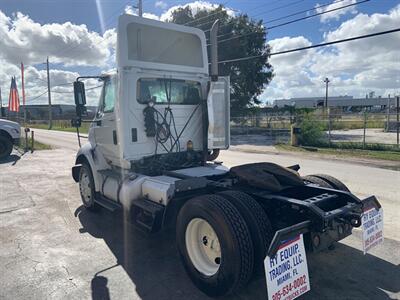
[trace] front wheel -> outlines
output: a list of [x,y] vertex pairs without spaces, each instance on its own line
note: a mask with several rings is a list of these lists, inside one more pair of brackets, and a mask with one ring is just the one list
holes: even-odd
[[79,186],[81,198],[84,206],[89,210],[90,210],[94,211],[98,209],[98,205],[95,202],[95,198],[94,181],[91,169],[89,165],[85,163],[81,166],[80,170],[79,181]]
[[206,294],[213,297],[222,296],[236,291],[247,284],[253,272],[253,246],[249,230],[244,219],[234,205],[224,198],[217,195],[203,195],[189,200],[180,211],[178,217],[176,231],[177,246],[185,268],[189,276],[197,287]]

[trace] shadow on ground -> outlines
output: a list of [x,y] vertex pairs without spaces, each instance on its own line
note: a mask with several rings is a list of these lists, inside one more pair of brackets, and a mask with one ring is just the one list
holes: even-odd
[[0,159],[0,164],[12,163],[12,165],[15,165],[20,158],[21,158],[20,156],[15,154],[11,154],[11,155],[3,159]]
[[272,136],[257,134],[251,134],[247,135],[231,135],[231,139],[230,141],[231,145],[235,146],[244,145],[266,146],[272,146],[278,144],[276,143],[284,142],[284,143],[288,141],[288,137],[284,136],[282,137],[276,136]]
[[341,141],[353,142],[357,142],[362,141],[363,137],[363,135],[361,134],[347,134],[335,133],[331,133],[331,138],[332,140],[340,142]]
[[[103,239],[109,248],[117,259],[117,266],[121,265],[129,276],[136,288],[137,297],[144,299],[209,299],[190,282],[180,262],[175,243],[174,232],[169,232],[148,237],[130,226],[124,224],[122,214],[112,214],[104,210],[94,213],[88,211],[81,206],[75,212],[82,226],[80,233],[87,232],[94,237]],[[400,267],[371,255],[364,256],[360,250],[338,243],[334,250],[308,255],[308,260],[312,291],[302,297],[302,299],[391,299],[390,295],[400,292]],[[267,299],[265,282],[262,277],[251,282],[240,294],[226,297],[226,299]],[[91,283],[92,299],[111,299],[107,285],[108,279],[102,274],[103,270],[99,270],[93,277]],[[133,294],[132,298],[137,299]]]

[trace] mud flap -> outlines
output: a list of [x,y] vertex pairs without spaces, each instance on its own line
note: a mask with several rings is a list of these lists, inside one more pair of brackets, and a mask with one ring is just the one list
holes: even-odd
[[363,211],[365,211],[372,207],[378,210],[381,208],[381,204],[380,203],[375,196],[370,196],[366,198],[362,200],[361,200],[363,207]]
[[306,233],[310,231],[311,221],[308,220],[276,231],[271,243],[267,252],[268,257],[272,257],[276,254],[279,247],[283,241],[296,237],[298,235]]

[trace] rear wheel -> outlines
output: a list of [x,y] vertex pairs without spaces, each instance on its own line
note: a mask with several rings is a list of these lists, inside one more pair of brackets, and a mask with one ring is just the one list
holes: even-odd
[[209,161],[213,161],[218,158],[220,151],[219,149],[214,149],[208,152],[207,160]]
[[263,262],[267,254],[267,251],[273,237],[273,230],[270,222],[263,208],[257,201],[247,194],[239,191],[225,191],[218,194],[230,201],[237,209],[243,217],[247,224],[250,232],[254,248],[254,271],[256,275],[262,274],[264,267]]
[[80,169],[79,182],[79,186],[81,198],[84,206],[89,210],[90,210],[94,211],[98,209],[98,205],[95,202],[95,198],[94,181],[92,173],[90,166],[86,163],[83,163]]
[[9,137],[2,135],[0,135],[0,160],[3,159],[5,159],[7,157],[11,154],[13,148],[13,144]]
[[310,183],[315,184],[321,187],[328,188],[334,188],[333,186],[326,181],[314,175],[308,175],[303,177],[302,177],[305,181]]
[[332,176],[324,174],[315,174],[314,177],[317,177],[323,180],[329,184],[335,189],[347,192],[351,192],[350,191],[346,185],[344,183]]
[[252,274],[253,268],[253,246],[249,230],[244,219],[232,203],[219,195],[203,195],[190,200],[183,206],[178,215],[176,230],[177,246],[185,268],[192,281],[201,291],[210,296],[222,296],[236,291],[247,284]]

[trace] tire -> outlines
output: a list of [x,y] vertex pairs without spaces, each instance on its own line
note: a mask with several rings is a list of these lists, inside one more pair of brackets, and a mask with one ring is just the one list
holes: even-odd
[[213,161],[218,158],[220,151],[219,149],[213,149],[213,150],[208,152],[207,159],[207,161]]
[[13,148],[13,144],[9,137],[2,135],[0,135],[0,160],[7,158],[11,153]]
[[97,211],[99,207],[97,203],[95,203],[95,198],[94,181],[92,172],[90,167],[87,163],[83,163],[80,169],[79,180],[79,188],[82,201],[82,202],[86,209],[93,211]]
[[302,177],[303,179],[304,180],[317,185],[321,187],[328,188],[329,188],[333,189],[334,187],[326,181],[314,175],[309,175]]
[[226,295],[237,291],[247,284],[253,274],[253,246],[249,230],[244,219],[232,203],[218,195],[203,195],[191,199],[183,206],[178,215],[176,230],[177,246],[184,266],[188,275],[196,286],[208,296],[215,297]]
[[272,240],[274,232],[271,225],[269,218],[260,204],[250,196],[248,194],[238,191],[226,191],[216,194],[220,195],[228,200],[235,206],[246,222],[251,235],[254,251],[254,272],[256,276],[263,274],[264,268],[264,260],[267,254],[268,248]]
[[337,179],[329,175],[323,174],[315,174],[314,177],[317,177],[323,180],[329,184],[335,189],[347,192],[351,192],[350,191],[346,185],[344,183]]

